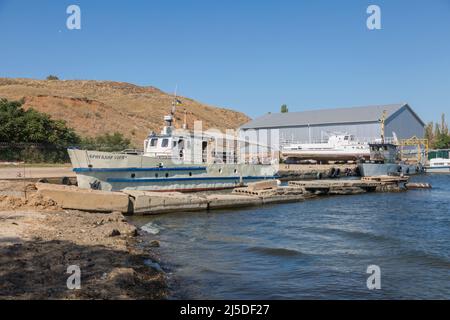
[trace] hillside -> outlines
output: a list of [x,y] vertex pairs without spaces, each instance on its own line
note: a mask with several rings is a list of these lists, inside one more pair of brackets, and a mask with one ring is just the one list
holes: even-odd
[[[65,80],[41,80],[0,78],[0,97],[12,100],[25,99],[24,108],[33,108],[39,111],[47,113],[55,119],[63,119],[82,136],[91,136],[118,131],[130,139],[136,147],[140,148],[146,136],[152,130],[157,132],[161,130],[163,116],[170,112],[173,96],[153,87],[144,87],[122,82],[105,81]],[[186,97],[178,97],[182,102],[182,106],[177,107],[177,111],[175,115],[175,127],[181,127],[184,117],[184,110],[187,110],[187,122],[191,129],[195,120],[203,120],[203,129],[216,128],[223,130],[229,128],[236,128],[247,122],[249,118],[242,113],[222,108],[206,105]]]

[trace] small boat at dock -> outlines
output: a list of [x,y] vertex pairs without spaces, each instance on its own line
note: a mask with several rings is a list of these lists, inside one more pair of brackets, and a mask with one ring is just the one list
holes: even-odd
[[387,176],[412,175],[423,173],[424,169],[420,163],[414,164],[409,164],[398,160],[398,149],[396,145],[389,143],[378,142],[374,143],[369,143],[371,152],[370,157],[370,162],[367,162],[358,164],[358,167],[361,177]]
[[429,166],[425,166],[425,171],[428,173],[450,173],[450,159],[438,158],[434,158],[429,161]]
[[[357,164],[359,172],[362,177],[392,176],[411,175],[419,174],[424,172],[424,168],[420,162],[412,164],[402,161],[398,145],[394,143],[387,142],[385,138],[385,127],[386,111],[384,111],[380,120],[381,126],[381,140],[369,143],[370,153],[369,161]],[[393,133],[395,138],[395,143],[397,139],[395,133]]]

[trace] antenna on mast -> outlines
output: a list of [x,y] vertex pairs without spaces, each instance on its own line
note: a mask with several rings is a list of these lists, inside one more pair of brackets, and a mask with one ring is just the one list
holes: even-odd
[[178,86],[176,83],[174,94],[174,100],[172,102],[172,107],[171,114],[174,115],[175,113],[177,101],[177,92]]
[[171,121],[175,122],[174,116],[176,111],[176,107],[179,105],[182,105],[182,101],[177,98],[177,93],[178,85],[176,85],[174,94],[174,98],[172,102],[172,106],[171,113],[170,118],[171,116]]
[[177,94],[177,86],[176,84],[174,96],[174,100],[172,102],[172,106],[171,111],[169,115],[164,116],[165,125],[163,129],[164,134],[169,134],[172,132],[173,128],[174,116],[178,99],[176,98]]
[[183,126],[182,128],[186,130],[187,128],[188,130],[187,119],[187,111],[185,108],[184,113],[184,119]]
[[385,122],[387,114],[387,111],[385,110],[383,110],[382,116],[380,120],[381,126],[381,141],[384,145],[385,141]]

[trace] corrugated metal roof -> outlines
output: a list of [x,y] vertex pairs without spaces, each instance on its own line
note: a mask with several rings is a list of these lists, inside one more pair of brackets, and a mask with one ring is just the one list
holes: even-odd
[[315,110],[299,112],[277,113],[266,114],[266,115],[259,117],[242,126],[241,129],[269,128],[278,127],[305,126],[311,125],[330,124],[352,123],[363,122],[374,122],[379,121],[385,109],[387,112],[387,119],[402,108],[406,106],[423,125],[423,122],[405,102],[401,104],[379,105],[346,108],[328,109]]

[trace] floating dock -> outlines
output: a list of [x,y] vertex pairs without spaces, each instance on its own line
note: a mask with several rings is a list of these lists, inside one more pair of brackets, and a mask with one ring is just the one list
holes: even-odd
[[407,191],[405,185],[408,181],[408,177],[384,177],[384,178],[344,180],[289,181],[288,186],[279,186],[276,180],[258,182],[250,184],[246,187],[235,188],[231,193],[191,193],[136,191],[111,192],[94,190],[81,189],[77,187],[44,183],[36,183],[36,189],[38,193],[53,200],[64,209],[73,209],[96,212],[110,212],[119,211],[125,214],[148,215],[175,212],[195,211],[243,207],[277,203],[298,202],[317,197],[329,195],[349,195],[370,192],[390,192]]

